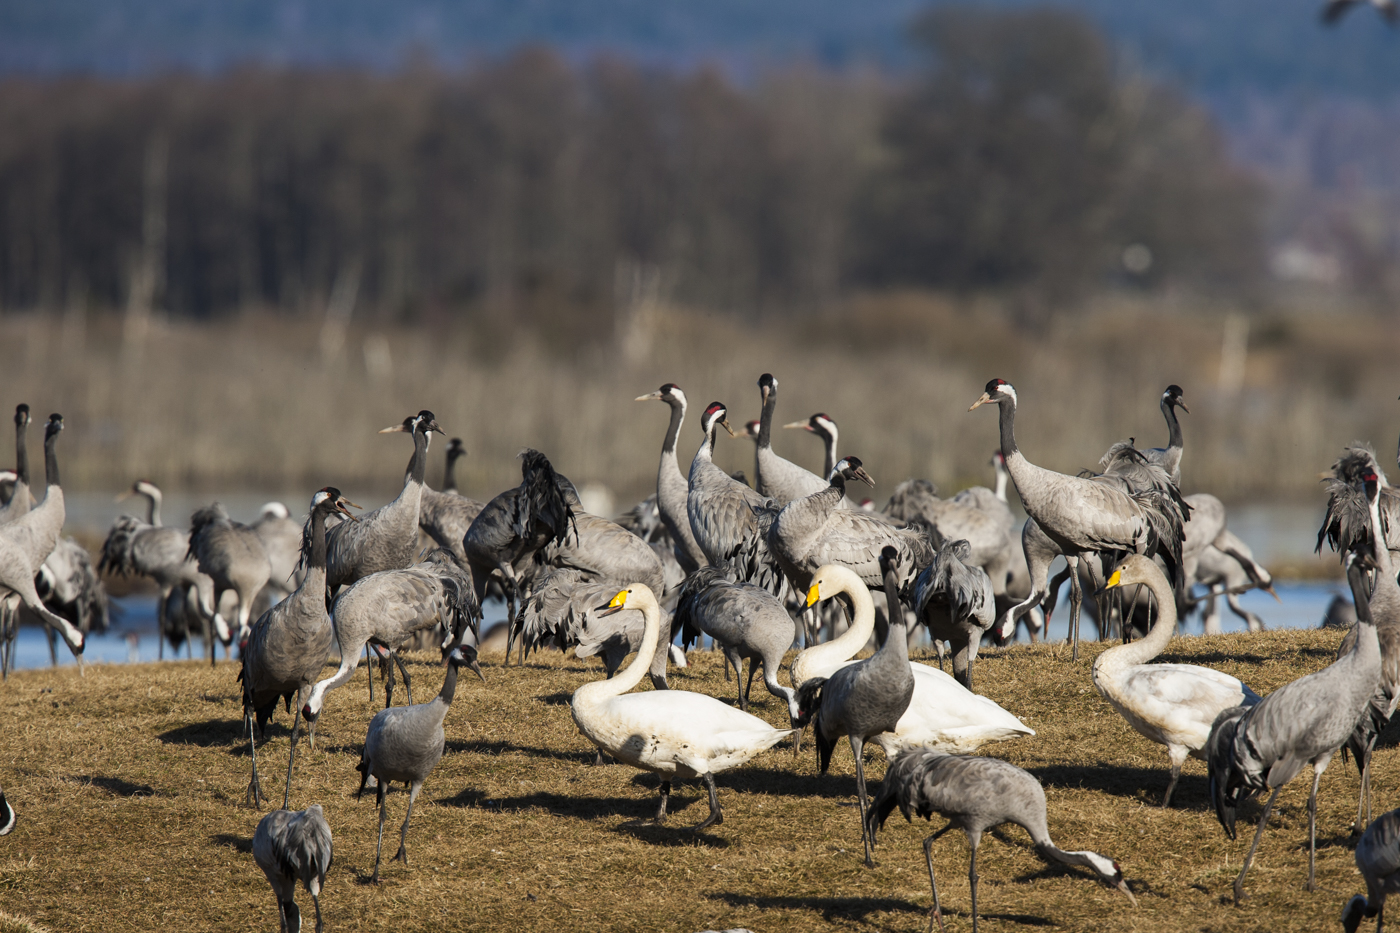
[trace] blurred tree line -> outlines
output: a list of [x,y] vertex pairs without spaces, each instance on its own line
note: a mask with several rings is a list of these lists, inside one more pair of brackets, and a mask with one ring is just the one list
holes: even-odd
[[485,324],[545,323],[562,339],[608,334],[618,304],[637,281],[651,281],[667,300],[754,313],[785,313],[818,307],[853,289],[901,286],[1015,290],[1052,305],[1109,283],[1247,289],[1259,270],[1261,192],[1228,158],[1208,116],[1171,89],[1118,71],[1108,43],[1082,17],[1049,8],[1002,12],[939,7],[913,27],[926,67],[903,81],[794,67],[740,86],[713,69],[679,73],[609,57],[579,66],[538,47],[452,73],[422,65],[389,74],[350,70],[238,70],[214,78],[177,74],[139,80],[9,79],[0,84],[0,309],[151,305],[181,316],[212,317],[250,306],[305,312],[346,294],[366,315],[427,320],[466,310]]

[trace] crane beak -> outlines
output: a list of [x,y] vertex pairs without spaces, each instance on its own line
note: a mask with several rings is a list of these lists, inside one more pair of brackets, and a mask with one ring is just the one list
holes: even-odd
[[662,400],[662,395],[659,390],[648,394],[637,397],[634,401]]
[[343,497],[342,497],[335,502],[336,510],[346,516],[349,520],[358,522],[359,518],[351,513],[347,508],[348,505],[358,509],[363,508],[351,502]]
[[469,667],[476,673],[483,683],[485,683],[486,679],[476,658],[469,661]]
[[1275,600],[1281,604],[1281,600],[1271,583],[1270,585],[1262,587],[1263,590],[1271,595]]
[[783,429],[799,429],[812,430],[810,424],[805,421],[798,421],[783,425]]
[[1190,410],[1182,400],[1178,399],[1175,404],[1181,408],[1185,412],[1189,414]]
[[991,398],[985,391],[968,409],[969,412],[985,404],[992,402]]
[[1127,896],[1135,908],[1139,905],[1138,904],[1135,897],[1129,888],[1125,880],[1118,880],[1116,887]]
[[136,494],[131,490],[126,490],[119,494],[114,498],[114,502],[122,502],[134,496]]
[[402,424],[396,424],[380,430],[377,432],[381,434],[394,433],[406,433],[406,430]]
[[718,423],[720,424],[732,438],[736,436],[734,431],[725,418]]
[[875,487],[875,481],[860,467],[856,467],[852,472],[852,476],[871,487]]

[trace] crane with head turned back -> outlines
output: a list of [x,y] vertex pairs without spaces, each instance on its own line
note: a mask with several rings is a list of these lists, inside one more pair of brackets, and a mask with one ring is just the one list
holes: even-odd
[[677,560],[686,574],[708,565],[708,560],[696,541],[687,515],[688,479],[679,467],[676,444],[687,410],[687,399],[681,388],[673,383],[666,383],[654,392],[637,397],[635,401],[663,401],[670,408],[670,417],[663,443],[657,477],[656,503],[661,520],[672,540]]
[[1046,861],[1089,868],[1101,880],[1125,894],[1136,908],[1137,902],[1124,879],[1120,865],[1111,858],[1091,851],[1065,851],[1056,846],[1048,831],[1045,794],[1040,782],[1030,773],[999,759],[949,754],[936,748],[909,750],[891,763],[868,815],[868,835],[873,846],[879,828],[897,806],[908,822],[916,815],[929,820],[935,812],[948,819],[948,824],[925,839],[923,844],[934,903],[928,928],[937,920],[940,930],[944,929],[931,852],[932,843],[951,829],[963,829],[971,847],[969,876],[973,932],[978,929],[976,853],[983,833],[1007,822],[1022,826],[1029,834],[1037,854]]
[[[1272,791],[1262,813],[1254,838],[1234,885],[1235,904],[1243,899],[1243,884],[1280,790],[1309,763],[1315,772],[1309,802],[1309,868],[1307,890],[1313,890],[1315,873],[1316,803],[1319,781],[1333,755],[1351,736],[1373,698],[1381,673],[1381,654],[1376,629],[1369,610],[1363,571],[1356,555],[1349,555],[1348,577],[1358,612],[1357,636],[1349,652],[1324,669],[1288,683],[1251,707],[1238,706],[1220,712],[1211,729],[1206,747],[1211,795],[1219,822],[1232,840],[1235,836],[1236,809],[1241,801],[1266,789]],[[1365,475],[1367,497],[1374,501],[1378,485],[1375,474]]]
[[[1130,491],[1124,485],[1058,473],[1031,463],[1018,449],[1013,429],[1018,397],[1015,389],[1002,379],[993,379],[968,411],[989,403],[998,404],[1001,447],[1008,469],[1026,511],[1049,540],[1063,553],[1070,569],[1073,658],[1078,657],[1078,623],[1082,598],[1078,567],[1081,557],[1109,552],[1160,554],[1173,574],[1180,574],[1184,524],[1190,514],[1177,489],[1168,482],[1166,490],[1154,486]],[[1029,549],[1026,554],[1034,576],[1035,565]]]

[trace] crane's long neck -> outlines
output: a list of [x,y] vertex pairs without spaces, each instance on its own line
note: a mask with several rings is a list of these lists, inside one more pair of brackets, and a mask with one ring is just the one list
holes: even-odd
[[319,571],[324,575],[327,565],[327,539],[325,531],[326,512],[320,507],[313,509],[311,517],[311,536],[307,565],[309,571]]
[[28,487],[30,483],[27,448],[27,436],[28,420],[27,418],[16,424],[16,449],[17,463],[16,467],[17,483]]
[[640,584],[633,584],[626,608],[641,610],[644,621],[644,631],[641,644],[630,663],[610,679],[585,684],[575,692],[575,701],[600,702],[624,694],[637,685],[648,671],[656,653],[660,637],[660,610],[655,598],[647,586]]
[[676,454],[676,446],[680,430],[686,414],[686,407],[684,402],[678,399],[671,399],[667,399],[670,409],[670,419],[662,450],[663,456],[669,454],[673,459]]
[[769,388],[765,395],[761,412],[759,432],[757,443],[757,448],[761,450],[770,448],[772,423],[776,405],[776,388]]
[[[1145,663],[1160,655],[1166,648],[1174,634],[1177,618],[1174,594],[1160,575],[1154,575],[1144,584],[1152,595],[1157,607],[1157,619],[1148,635],[1136,641],[1113,647],[1103,652],[1095,661],[1094,673],[1114,671]],[[1129,601],[1128,592],[1123,592],[1124,600]],[[1133,585],[1127,585],[1122,588],[1127,591]]]
[[1169,449],[1181,450],[1183,446],[1183,438],[1179,421],[1175,413],[1175,407],[1165,395],[1160,402],[1160,406],[1169,429]]
[[833,425],[823,426],[822,434],[825,452],[823,475],[829,476],[833,470],[837,461],[838,429]]
[[898,595],[893,573],[886,573],[884,581],[889,627],[884,644],[880,646],[872,662],[882,667],[888,666],[898,671],[909,670],[909,679],[912,679],[912,672],[909,668],[908,641],[905,616]]
[[162,525],[161,515],[162,493],[153,487],[148,490],[143,491],[142,495],[148,499],[148,514],[147,523],[154,526],[159,527]]
[[457,461],[463,454],[462,448],[454,447],[448,450],[445,469],[443,490],[449,492],[457,492],[457,483],[455,477],[455,470]]
[[1377,571],[1374,589],[1370,598],[1373,619],[1386,622],[1400,621],[1400,585],[1397,581],[1380,514],[1378,493],[1377,497],[1368,503]]
[[1091,851],[1068,851],[1058,848],[1053,842],[1047,832],[1042,831],[1041,838],[1037,839],[1035,832],[1031,834],[1036,851],[1044,859],[1067,865],[1087,867],[1101,872],[1103,862],[1112,860]]
[[1017,404],[1014,398],[1003,397],[998,401],[999,411],[999,422],[1000,440],[1003,457],[1010,471],[1013,457],[1019,454],[1014,434],[1014,421]]
[[437,699],[445,706],[449,708],[453,701],[457,684],[459,671],[459,665],[455,663],[449,663],[442,688]]
[[53,489],[61,486],[55,448],[58,430],[46,432],[44,449],[45,455],[46,484]]
[[428,451],[431,432],[414,429],[413,433],[414,445],[414,451],[407,470],[407,481],[421,486],[425,481]]

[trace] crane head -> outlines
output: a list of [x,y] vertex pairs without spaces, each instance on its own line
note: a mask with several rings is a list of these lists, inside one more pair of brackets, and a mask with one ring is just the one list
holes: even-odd
[[756,442],[759,440],[761,425],[760,419],[753,419],[745,423],[745,436]]
[[433,413],[427,410],[420,410],[415,419],[416,427],[425,433],[433,432],[441,434],[446,433],[438,424]]
[[1179,385],[1172,384],[1167,387],[1162,396],[1162,401],[1168,405],[1179,407],[1184,411],[1189,414],[1190,412],[1183,400],[1183,391]]
[[988,382],[982,395],[969,407],[968,411],[972,411],[984,404],[1003,401],[1008,399],[1015,403],[1017,397],[1014,387],[1004,380],[997,378]]
[[30,422],[30,405],[21,402],[16,408],[15,415],[15,422],[16,426],[27,426]]
[[760,389],[761,397],[765,403],[770,397],[776,393],[778,382],[774,376],[770,373],[765,373],[758,379],[758,385]]
[[735,436],[734,432],[727,422],[727,408],[721,402],[715,401],[707,407],[701,419],[702,431],[708,436],[716,425],[724,428],[731,437]]
[[873,488],[876,483],[863,468],[863,462],[856,456],[847,456],[840,461],[833,467],[833,477],[838,474],[848,480],[853,479],[863,482]]

